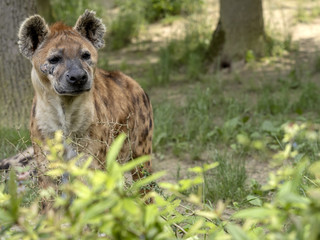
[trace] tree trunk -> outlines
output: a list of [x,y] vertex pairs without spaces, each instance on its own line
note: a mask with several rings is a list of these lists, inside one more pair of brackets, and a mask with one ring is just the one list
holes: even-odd
[[260,57],[264,55],[265,51],[265,37],[263,15],[262,4],[262,0],[220,0],[220,19],[216,29],[213,34],[207,54],[207,58],[212,61],[220,60],[221,65],[229,66],[233,60],[240,60],[245,59],[246,55],[249,50],[253,52],[255,57]]
[[31,65],[27,59],[20,54],[17,43],[17,35],[21,22],[28,16],[35,14],[36,10],[35,0],[24,1],[26,0],[1,0],[0,3],[0,79],[0,126],[7,127],[26,126],[29,119],[29,113],[32,101],[31,70]]
[[38,13],[45,19],[48,24],[50,24],[54,23],[54,17],[53,19],[52,9],[51,5],[50,0],[36,0],[37,8]]

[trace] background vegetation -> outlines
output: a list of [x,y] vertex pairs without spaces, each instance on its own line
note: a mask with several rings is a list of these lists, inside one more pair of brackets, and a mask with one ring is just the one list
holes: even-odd
[[[150,95],[154,108],[155,128],[153,146],[154,152],[153,161],[155,170],[167,170],[168,174],[160,178],[170,183],[159,185],[165,189],[165,195],[154,194],[156,205],[146,206],[137,199],[137,193],[127,186],[114,184],[102,190],[81,186],[79,192],[74,191],[80,183],[77,174],[86,175],[88,183],[109,177],[100,172],[76,169],[70,185],[62,186],[60,190],[67,194],[66,199],[57,194],[49,195],[56,200],[56,212],[49,212],[40,217],[32,213],[39,201],[36,197],[39,190],[35,188],[17,198],[13,176],[1,189],[0,198],[0,218],[1,232],[7,239],[36,236],[49,239],[54,231],[61,235],[53,239],[65,239],[70,236],[94,237],[98,235],[107,239],[133,239],[143,235],[146,239],[195,238],[248,239],[317,239],[319,235],[319,171],[319,133],[320,97],[319,93],[320,57],[317,46],[320,42],[316,35],[311,34],[310,41],[306,38],[308,26],[319,27],[320,4],[315,1],[264,1],[264,16],[267,39],[267,55],[258,60],[252,51],[248,51],[245,60],[234,63],[231,68],[218,68],[205,60],[211,37],[219,17],[217,1],[175,1],[171,0],[133,1],[117,0],[112,4],[101,1],[68,1],[52,0],[52,13],[55,19],[63,20],[72,26],[85,8],[94,8],[108,26],[107,47],[100,52],[99,66],[109,70],[120,70],[136,79]],[[0,158],[4,158],[30,145],[29,135],[26,129],[9,129],[3,123],[0,127]],[[110,172],[115,179],[121,179],[125,167],[118,166]],[[218,166],[203,170],[186,171],[189,167],[210,165],[219,162]],[[116,221],[127,229],[119,229],[112,225]],[[113,210],[105,214],[106,208]],[[66,201],[76,197],[76,201]],[[30,219],[20,217],[30,215]],[[111,195],[101,196],[106,192]],[[93,197],[90,201],[87,196]]]

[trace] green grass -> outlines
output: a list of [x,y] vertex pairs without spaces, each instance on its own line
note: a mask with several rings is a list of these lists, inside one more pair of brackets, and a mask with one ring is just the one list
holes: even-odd
[[204,60],[205,55],[210,39],[210,35],[205,24],[200,24],[201,20],[197,19],[193,22],[190,22],[185,26],[186,30],[186,35],[182,38],[173,38],[169,40],[165,46],[161,48],[158,55],[159,59],[157,63],[150,66],[150,70],[148,76],[151,86],[155,86],[167,84],[173,80],[175,73],[183,73],[185,81],[195,81],[200,80],[206,71]]
[[219,163],[218,167],[210,171],[205,173],[205,192],[206,200],[212,202],[216,202],[219,200],[237,202],[242,202],[249,193],[249,190],[246,185],[246,180],[247,178],[244,161],[238,156],[236,157],[230,154],[216,152],[214,155],[212,160]]
[[320,111],[319,106],[320,102],[319,87],[314,83],[310,82],[303,85],[301,94],[300,94],[299,98],[295,100],[292,106],[292,110],[297,113],[302,114],[307,112],[311,112],[316,113],[319,117]]
[[[179,86],[182,97],[182,104],[177,104],[175,100],[171,100],[164,97],[162,101],[154,102],[155,118],[154,151],[165,153],[170,151],[182,160],[186,158],[196,160],[219,161],[220,166],[207,176],[206,196],[208,200],[227,199],[234,201],[245,202],[246,196],[251,193],[250,186],[243,183],[247,178],[244,168],[244,159],[253,156],[261,161],[269,160],[274,151],[281,150],[283,146],[280,141],[283,137],[282,125],[287,122],[294,121],[305,121],[318,122],[320,98],[318,85],[311,80],[317,62],[310,65],[301,64],[298,58],[289,71],[279,72],[275,71],[271,74],[261,77],[261,73],[254,71],[260,62],[253,62],[251,66],[253,74],[248,77],[237,73],[231,74],[224,79],[222,73],[208,74],[203,70],[203,66],[199,67],[191,60],[194,53],[201,58],[203,52],[198,44],[194,49],[187,44],[188,35],[182,40],[172,40],[160,51],[159,62],[156,66],[158,76],[165,75],[165,81],[154,80],[151,85],[168,89]],[[301,150],[314,160],[318,150],[318,145],[299,144]],[[277,42],[275,46],[283,51],[289,52],[293,49],[289,39],[287,43]],[[216,151],[220,152],[210,159],[206,153]],[[188,84],[192,84],[192,90],[188,89]]]
[[26,147],[31,145],[30,138],[29,130],[25,129],[14,129],[10,128],[0,127],[0,159],[2,159],[10,156],[15,154],[19,151],[25,149]]

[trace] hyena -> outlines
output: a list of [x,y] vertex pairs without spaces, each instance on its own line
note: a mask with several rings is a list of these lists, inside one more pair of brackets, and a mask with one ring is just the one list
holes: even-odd
[[[16,156],[15,159],[30,160],[30,153],[34,155],[37,172],[45,171],[46,165],[46,158],[43,146],[46,140],[52,138],[57,130],[61,130],[65,139],[71,139],[71,143],[66,144],[66,158],[70,158],[80,152],[94,157],[93,168],[104,168],[106,155],[110,144],[119,133],[123,132],[127,134],[127,139],[118,157],[121,163],[143,155],[151,155],[152,151],[153,118],[152,107],[148,96],[135,80],[120,72],[103,70],[96,67],[98,58],[97,50],[104,46],[104,36],[106,29],[101,20],[95,16],[95,12],[86,10],[83,15],[79,17],[74,27],[67,26],[60,22],[56,23],[49,27],[41,16],[35,15],[28,18],[21,25],[18,36],[18,43],[21,53],[31,61],[32,65],[31,78],[35,94],[32,106],[30,122],[30,128],[33,151],[29,149],[27,156]],[[132,172],[133,181],[151,172],[151,160]],[[8,167],[11,161],[3,161],[2,166]]]

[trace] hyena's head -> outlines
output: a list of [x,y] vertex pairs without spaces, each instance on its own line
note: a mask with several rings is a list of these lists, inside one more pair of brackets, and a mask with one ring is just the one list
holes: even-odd
[[65,95],[74,96],[90,90],[93,82],[94,68],[97,62],[97,50],[105,45],[103,37],[105,32],[105,27],[100,19],[96,18],[94,12],[86,10],[84,14],[80,16],[73,28],[60,23],[56,23],[49,27],[43,18],[38,15],[35,15],[25,20],[22,24],[19,31],[19,40],[18,42],[20,50],[23,55],[31,60],[33,67],[33,71],[32,75],[36,74],[36,76],[32,76],[33,83],[41,85],[41,89],[45,88],[54,90],[58,95]]

